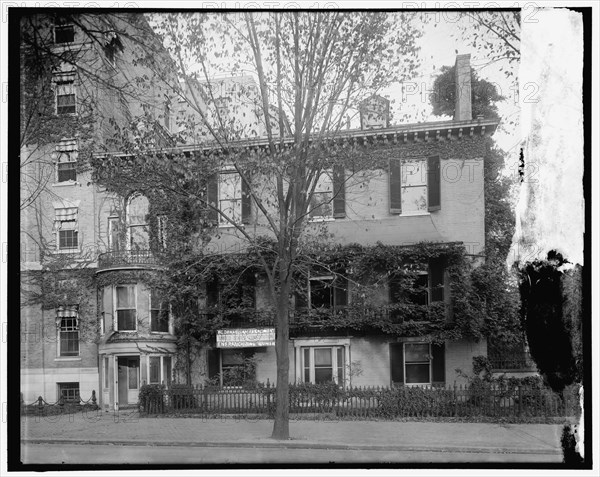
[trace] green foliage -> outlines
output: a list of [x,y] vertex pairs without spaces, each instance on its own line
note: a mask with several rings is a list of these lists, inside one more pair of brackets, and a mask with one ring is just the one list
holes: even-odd
[[[496,85],[478,77],[477,73],[472,68],[471,73],[471,94],[472,116],[476,118],[481,115],[486,119],[499,119],[498,109],[495,103],[505,99],[498,91]],[[454,116],[456,95],[455,67],[443,66],[439,75],[434,81],[432,94],[430,93],[429,100],[433,108],[432,113],[437,116]]]

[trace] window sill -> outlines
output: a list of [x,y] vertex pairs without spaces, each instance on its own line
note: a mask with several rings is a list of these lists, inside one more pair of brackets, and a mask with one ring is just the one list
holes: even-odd
[[59,249],[52,251],[52,253],[57,254],[77,254],[81,253],[81,249],[77,248],[72,248],[74,249]]
[[428,216],[432,214],[428,211],[424,211],[422,212],[405,213],[397,214],[392,214],[399,217],[407,217],[424,216]]
[[71,180],[67,181],[55,183],[52,184],[52,187],[66,187],[70,186],[81,185],[79,182]]
[[235,224],[225,223],[227,224],[219,224],[218,227],[220,229],[230,229],[245,228],[245,224],[246,226],[247,224],[240,223],[238,224],[233,225]]
[[334,217],[312,217],[307,221],[310,223],[311,223],[332,222],[336,220]]
[[75,361],[81,361],[82,358],[80,357],[57,357],[53,360],[56,361],[62,361],[66,362]]
[[165,335],[172,336],[172,334],[170,332],[150,331],[150,334],[153,335]]

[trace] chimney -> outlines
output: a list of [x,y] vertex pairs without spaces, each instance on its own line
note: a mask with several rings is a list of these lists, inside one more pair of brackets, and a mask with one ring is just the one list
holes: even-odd
[[464,54],[460,55],[457,55],[455,65],[455,110],[454,121],[472,120],[471,89],[471,77],[470,54]]

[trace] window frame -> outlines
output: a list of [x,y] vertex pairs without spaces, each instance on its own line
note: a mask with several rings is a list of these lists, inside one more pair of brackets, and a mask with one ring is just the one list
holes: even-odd
[[[307,211],[309,222],[322,222],[335,220],[334,200],[335,202],[334,171],[332,170],[324,170],[319,177],[310,198]],[[329,194],[330,196],[328,201],[317,202],[319,205],[313,207],[313,200],[317,194]],[[327,215],[317,215],[313,213],[324,206],[328,206],[330,210]]]
[[107,239],[108,251],[112,251],[116,252],[120,251],[120,242],[119,238],[120,226],[120,217],[112,215],[108,217],[107,234]]
[[[428,210],[429,205],[428,200],[428,192],[429,188],[428,177],[428,162],[426,158],[424,159],[414,160],[400,160],[400,172],[401,178],[400,182],[401,210],[401,215],[404,216],[425,215],[429,213]],[[405,193],[406,189],[419,189],[424,187],[424,192],[423,197],[425,201],[425,207],[422,209],[412,210],[406,211],[404,201]],[[408,184],[408,176],[417,175],[415,174],[407,174],[405,171],[408,166],[416,163],[420,164],[421,176],[421,183],[415,184]]]
[[[147,219],[150,209],[149,199],[144,194],[135,193],[130,196],[127,201],[125,217],[126,233],[126,250],[131,252],[142,251],[146,251],[150,250],[150,233],[149,224]],[[143,217],[144,222],[132,224],[131,217],[137,217],[137,215],[132,215],[131,210],[132,202],[140,198],[145,199],[147,206],[144,218]],[[146,248],[134,247],[134,236],[138,236],[131,232],[134,228],[139,228],[145,232]]]
[[[410,216],[428,215],[432,212],[441,210],[441,200],[440,157],[437,156],[404,159],[394,158],[389,160],[388,169],[389,205],[389,211],[391,215]],[[424,187],[425,191],[423,198],[426,204],[423,208],[415,210],[407,210],[403,203],[406,189]],[[406,171],[407,165],[420,163],[421,177],[421,183],[415,184],[409,184],[408,177]]]
[[[75,42],[76,33],[75,28],[75,24],[67,18],[63,17],[55,17],[54,22],[52,29],[53,35],[53,43],[56,45],[62,45],[71,44]],[[72,31],[73,35],[72,36],[72,40],[68,41],[57,41],[57,37],[56,32],[57,29],[68,29],[69,27]],[[64,23],[59,24],[57,21],[59,18],[64,19]]]
[[[432,354],[431,343],[416,341],[404,341],[402,348],[403,355],[404,377],[404,385],[409,386],[415,386],[432,385],[433,364],[432,362],[433,356]],[[428,382],[410,383],[408,382],[407,373],[407,365],[422,365],[424,364],[427,363],[429,372],[428,373]],[[416,345],[424,345],[428,345],[428,361],[414,361],[408,362],[407,358],[406,349],[407,345],[411,346]]]
[[[316,372],[317,366],[315,363],[315,350],[329,350],[331,358],[331,367],[321,366],[318,368],[327,369],[331,369],[332,381],[340,386],[344,386],[346,381],[346,345],[342,344],[337,345],[333,344],[317,344],[313,345],[306,345],[300,346],[300,367],[301,373],[299,382],[316,384]],[[342,364],[339,363],[339,357],[341,353]],[[308,364],[305,362],[308,356]]]
[[[54,78],[55,88],[55,114],[58,116],[68,116],[77,115],[78,110],[77,105],[77,92],[74,75],[59,75]],[[59,106],[59,97],[65,97],[67,96],[73,96],[73,104]],[[71,85],[72,93],[68,94],[60,94],[60,85],[67,85]],[[69,108],[73,107],[73,111],[62,111],[58,108],[65,108],[67,107]]]
[[79,403],[81,401],[80,394],[80,382],[56,382],[57,390],[57,399],[60,400],[64,393],[64,391],[75,391],[73,398],[65,398],[64,402],[75,402]]
[[[165,383],[168,387],[172,383],[173,379],[173,366],[174,360],[171,355],[162,355],[152,354],[148,355],[147,370],[147,376],[146,376],[148,384],[161,384]],[[151,378],[151,365],[152,361],[158,359],[158,370],[159,372],[158,381],[153,381]],[[169,371],[170,379],[166,379],[165,372],[165,360],[167,357],[170,361],[169,362]]]
[[[138,303],[137,296],[137,288],[138,288],[136,284],[121,284],[113,286],[114,300],[114,322],[113,326],[115,331],[122,332],[138,332],[138,320],[137,307]],[[133,289],[133,308],[120,308],[118,300],[118,288],[126,288]],[[134,310],[134,329],[121,329],[119,326],[119,317],[118,310]]]
[[[218,223],[219,227],[233,227],[232,220],[237,225],[243,225],[243,181],[242,177],[236,169],[225,169],[218,172],[217,179],[217,205],[220,212],[218,215]],[[234,184],[233,198],[227,199],[222,197],[225,193],[223,189],[223,176],[237,176],[240,185]],[[225,219],[222,214],[226,212],[222,205],[223,202],[235,202],[236,206],[234,212],[239,208],[239,217],[233,217],[229,214],[227,214],[232,221]]]
[[[81,350],[80,349],[80,332],[78,310],[74,307],[68,307],[67,309],[61,310],[57,310],[57,315],[56,319],[57,323],[57,358],[76,358],[80,357]],[[76,352],[66,353],[63,349],[63,333],[70,334],[76,333],[76,339],[71,338],[66,340],[69,342],[76,342]],[[63,320],[70,320],[71,322],[69,325],[64,327],[70,329],[63,329]]]
[[103,355],[103,389],[106,390],[110,388],[109,364],[109,358],[107,355]]
[[[155,295],[159,296],[160,294],[155,290],[150,289],[149,292],[149,304],[150,320],[149,327],[151,333],[162,334],[169,334],[171,327],[171,312],[169,304],[164,301],[165,300],[160,299],[158,306],[159,308],[153,307],[153,296]],[[159,329],[153,331],[154,313],[152,313],[158,310],[158,318],[157,323],[161,322],[160,317],[161,312],[166,312],[166,331],[162,331]],[[166,305],[166,309],[163,310],[163,306]]]

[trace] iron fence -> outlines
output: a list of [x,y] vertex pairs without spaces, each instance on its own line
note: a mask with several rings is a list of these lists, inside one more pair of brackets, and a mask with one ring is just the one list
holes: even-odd
[[[578,400],[571,388],[560,394],[544,387],[525,385],[509,386],[467,386],[463,385],[443,386],[357,387],[340,388],[335,385],[322,385],[290,384],[289,401],[289,413],[294,414],[328,414],[339,417],[388,418],[411,417],[541,417],[566,417],[574,415]],[[274,416],[276,400],[276,387],[268,384],[251,387],[232,387],[175,385],[171,387],[163,387],[162,395],[140,400],[140,411],[148,414],[161,413],[192,413],[214,415],[233,414]]]

